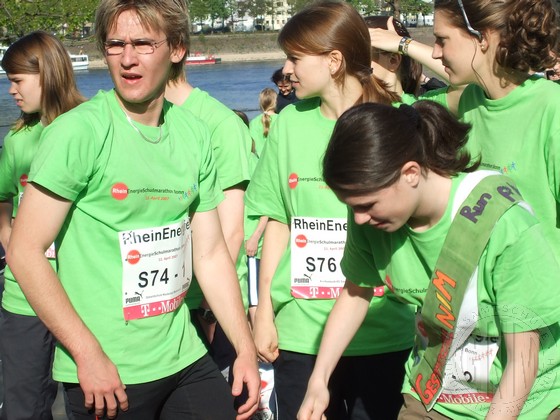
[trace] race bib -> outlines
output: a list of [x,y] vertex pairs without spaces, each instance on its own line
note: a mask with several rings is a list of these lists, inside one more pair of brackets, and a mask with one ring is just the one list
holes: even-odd
[[345,278],[340,267],[340,262],[342,258],[346,240],[347,222],[346,218],[325,218],[293,217],[291,224],[291,296],[304,299],[337,299],[344,284]]
[[463,344],[447,363],[443,385],[443,389],[438,399],[439,402],[458,404],[468,404],[491,403],[495,390],[490,382],[490,370],[497,355],[500,343],[500,337],[485,337],[472,334]]
[[190,221],[186,218],[179,222],[165,226],[119,232],[119,238],[122,263],[122,293],[123,311],[125,320],[130,320],[155,316],[174,311],[181,305],[186,294],[192,278],[192,255]]

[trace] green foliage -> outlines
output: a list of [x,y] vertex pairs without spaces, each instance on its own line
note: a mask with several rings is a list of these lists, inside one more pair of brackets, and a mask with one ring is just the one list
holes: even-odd
[[298,12],[302,9],[307,5],[313,1],[314,0],[287,0],[287,2],[290,8],[290,12],[292,15]]
[[229,17],[229,11],[227,5],[227,0],[206,0],[205,2],[207,5],[209,11],[209,15],[213,25],[216,20],[222,20],[222,22]]
[[210,8],[205,0],[189,0],[189,8],[190,18],[193,23],[200,23],[206,19],[210,14]]
[[347,2],[353,5],[356,10],[365,16],[373,15],[377,15],[381,12],[384,2],[385,1],[371,0],[347,0]]
[[422,0],[401,0],[401,13],[409,15],[417,15],[428,14],[433,11],[433,2],[426,2]]
[[4,33],[4,38],[12,41],[34,30],[45,30],[61,37],[74,34],[78,35],[82,33],[83,26],[87,23],[92,22],[98,2],[97,0],[0,0],[0,26]]

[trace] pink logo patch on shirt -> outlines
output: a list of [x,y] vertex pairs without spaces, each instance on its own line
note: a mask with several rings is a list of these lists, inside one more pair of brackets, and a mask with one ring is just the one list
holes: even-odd
[[290,174],[288,181],[289,188],[291,189],[295,189],[298,183],[298,175],[295,173],[291,173],[293,174]]
[[301,234],[295,238],[295,244],[300,248],[304,248],[307,244],[307,239],[305,235]]
[[124,200],[128,195],[128,187],[123,183],[115,183],[111,188],[111,194],[115,199],[120,200]]

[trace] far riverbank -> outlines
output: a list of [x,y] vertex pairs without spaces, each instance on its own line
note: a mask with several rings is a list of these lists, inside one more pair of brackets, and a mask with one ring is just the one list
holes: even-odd
[[[215,55],[220,58],[222,62],[239,62],[262,61],[273,61],[282,60],[285,58],[285,54],[280,50],[276,51],[253,53],[227,53]],[[94,69],[103,68],[107,67],[104,60],[100,58],[94,58],[90,59],[90,63],[89,68]]]
[[[277,43],[278,32],[256,32],[252,33],[239,33],[204,35],[192,35],[190,41],[190,53],[210,54],[221,58],[223,62],[259,61],[280,60],[286,58]],[[88,54],[90,61],[90,68],[106,68],[102,54],[98,51],[93,38],[85,40],[65,42],[67,49],[72,53],[83,53]],[[432,27],[421,27],[417,28],[408,28],[413,38],[426,44],[433,45],[434,38],[432,34]]]

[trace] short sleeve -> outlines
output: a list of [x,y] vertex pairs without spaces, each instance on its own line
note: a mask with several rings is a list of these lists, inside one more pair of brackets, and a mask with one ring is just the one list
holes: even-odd
[[505,249],[494,258],[489,260],[492,267],[492,291],[495,297],[495,304],[503,332],[510,333],[532,330],[545,327],[557,323],[560,319],[560,307],[557,302],[560,294],[560,283],[558,276],[560,269],[554,257],[553,251],[543,236],[542,225],[534,224],[528,226],[524,223],[524,219],[529,220],[533,216],[521,214],[524,210],[517,208],[512,210],[518,214],[516,225],[523,226],[515,233],[516,228],[500,222],[493,233],[492,241],[489,245],[489,253],[494,253],[493,249],[500,246],[499,242],[506,244]]
[[368,236],[366,238],[364,227],[355,224],[352,210],[348,208],[347,238],[341,265],[342,270],[346,278],[361,287],[372,287],[384,285],[380,277],[375,262],[372,248],[370,245]]
[[[260,158],[246,193],[246,201],[247,215],[256,217],[267,216],[282,223],[287,223],[289,222],[282,194],[282,187],[280,182],[279,167],[279,153],[278,149],[279,135],[278,130],[279,124],[275,123],[272,127]],[[278,117],[279,122],[282,117]]]

